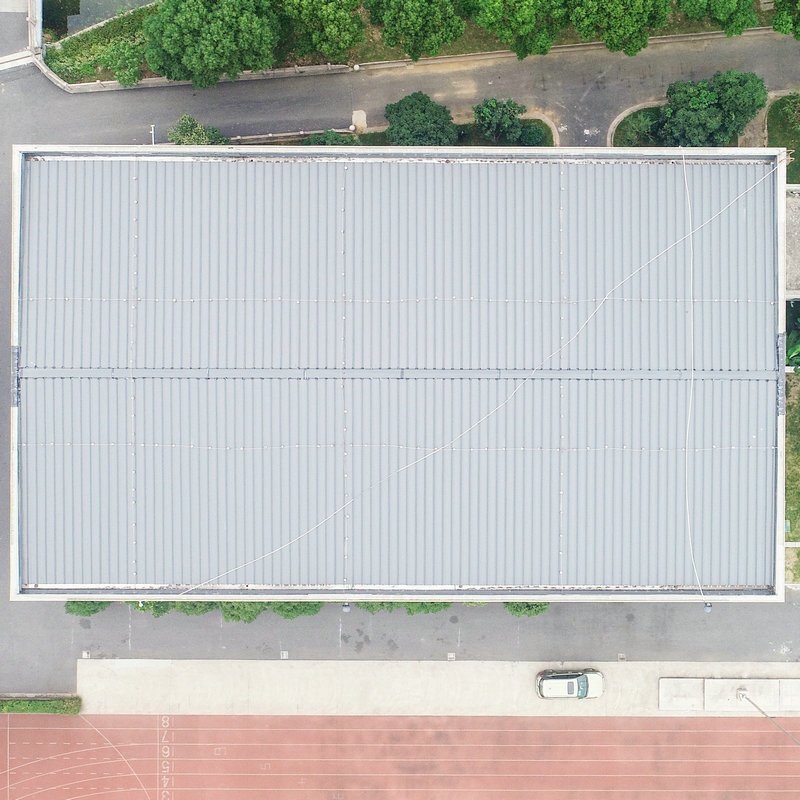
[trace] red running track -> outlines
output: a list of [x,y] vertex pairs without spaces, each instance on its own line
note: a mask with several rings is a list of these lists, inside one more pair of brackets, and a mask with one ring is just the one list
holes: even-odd
[[[0,732],[0,800],[77,800],[90,797],[117,800],[247,800],[251,798],[290,798],[294,800],[381,800],[387,797],[425,800],[494,800],[514,798],[567,798],[574,800],[633,798],[703,800],[783,798],[800,797],[800,747],[764,718],[621,718],[353,717],[79,716],[5,715]],[[781,724],[800,738],[800,718],[780,719]]]

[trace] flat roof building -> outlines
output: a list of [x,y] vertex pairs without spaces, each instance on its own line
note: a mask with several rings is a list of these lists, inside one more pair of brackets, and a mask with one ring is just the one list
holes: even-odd
[[16,245],[11,289],[16,388],[12,419],[12,595],[39,597],[231,597],[340,599],[783,598],[784,255],[785,150],[712,150],[81,147],[21,146],[14,149]]

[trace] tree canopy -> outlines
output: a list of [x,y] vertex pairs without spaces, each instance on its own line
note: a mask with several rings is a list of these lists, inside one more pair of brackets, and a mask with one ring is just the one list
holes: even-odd
[[760,23],[755,12],[752,0],[679,0],[678,4],[681,11],[685,13],[689,19],[698,20],[709,18],[720,24],[725,32],[729,36],[741,34],[746,28],[755,27]]
[[343,60],[347,51],[363,39],[363,22],[357,12],[361,5],[360,0],[283,0],[283,11],[290,21],[292,32],[297,41],[295,49],[301,52],[319,52],[333,60]]
[[172,80],[191,80],[194,85],[201,88],[215,85],[224,73],[234,80],[243,70],[260,70],[272,67],[274,60],[274,49],[278,41],[278,20],[270,0],[163,0],[156,12],[145,21],[146,42],[145,55],[150,68]]
[[496,143],[502,139],[508,143],[513,143],[519,140],[523,131],[520,116],[527,111],[526,107],[510,99],[504,100],[498,100],[494,98],[486,98],[479,104],[473,107],[475,122],[484,137]]
[[723,73],[718,72],[711,79],[698,81],[678,81],[669,86],[667,92],[668,104],[662,109],[662,121],[658,136],[661,143],[670,146],[724,146],[735,136],[741,135],[747,123],[766,105],[767,93],[763,80],[752,73],[741,73],[731,70]]
[[452,120],[451,112],[444,106],[437,104],[427,94],[417,91],[392,104],[385,106],[385,116],[389,123],[386,133],[388,141],[393,145],[422,146],[446,146],[455,144],[458,138],[458,131]]
[[800,3],[796,0],[775,0],[775,16],[773,20],[773,26],[775,30],[781,33],[792,35],[797,39],[800,39]]
[[474,16],[475,22],[497,36],[500,40],[509,45],[520,59],[532,54],[546,54],[551,49],[555,36],[567,23],[567,0],[482,0]]
[[385,7],[382,11],[384,41],[390,46],[400,46],[411,59],[416,61],[423,55],[434,56],[445,46],[458,38],[464,33],[464,20],[456,13],[452,0],[387,0]]
[[650,30],[664,25],[668,19],[670,8],[669,0],[571,0],[569,20],[584,40],[589,41],[599,36],[611,52],[621,51],[631,57],[647,46]]

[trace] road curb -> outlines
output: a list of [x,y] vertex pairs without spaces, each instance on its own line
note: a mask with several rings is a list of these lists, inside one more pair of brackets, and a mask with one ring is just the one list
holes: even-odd
[[[257,72],[242,72],[236,80],[266,80],[278,78],[333,74],[366,70],[371,71],[387,69],[407,69],[459,62],[473,63],[482,61],[516,59],[516,54],[508,49],[468,54],[437,56],[418,60],[404,59],[351,65],[341,64],[311,65],[303,67],[297,66]],[[130,89],[160,88],[170,86],[191,85],[191,81],[171,81],[165,78],[146,78],[131,87],[123,87],[116,81],[98,81],[88,84],[69,84],[55,74],[45,63],[41,55],[34,53],[34,61],[44,75],[60,88],[70,93],[84,93]],[[649,37],[647,46],[654,45],[727,38],[723,31],[709,31],[696,33]],[[607,49],[603,42],[586,42],[554,46],[550,52],[560,52],[578,50]],[[783,37],[768,26],[745,30],[741,35],[748,37],[770,34]],[[218,83],[233,82],[226,75]]]

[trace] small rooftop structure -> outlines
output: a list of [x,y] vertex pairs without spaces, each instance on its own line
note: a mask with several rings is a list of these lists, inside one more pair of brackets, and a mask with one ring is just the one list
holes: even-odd
[[12,319],[16,390],[12,419],[12,595],[42,597],[403,599],[703,598],[782,599],[784,367],[784,150],[672,150],[72,147],[15,147],[15,252]]

